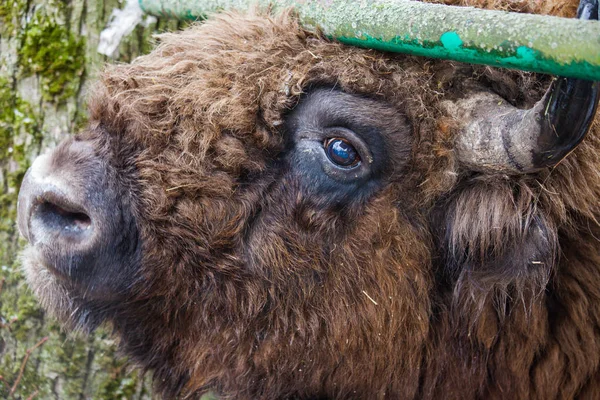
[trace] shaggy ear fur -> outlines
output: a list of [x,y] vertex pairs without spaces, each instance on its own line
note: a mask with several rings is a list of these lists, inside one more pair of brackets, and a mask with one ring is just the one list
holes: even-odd
[[453,289],[455,299],[459,304],[467,299],[479,299],[475,302],[469,300],[460,306],[470,308],[462,311],[474,316],[479,315],[484,303],[494,296],[500,317],[504,315],[507,296],[519,299],[527,304],[544,291],[555,266],[558,246],[557,228],[536,204],[536,196],[528,185],[503,177],[486,177],[476,176],[465,181],[446,200],[439,203],[432,217],[438,228],[436,235],[441,250],[439,273]]

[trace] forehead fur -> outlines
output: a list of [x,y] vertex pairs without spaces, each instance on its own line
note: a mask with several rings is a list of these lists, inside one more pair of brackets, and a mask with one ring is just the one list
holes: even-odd
[[[282,119],[296,103],[300,94],[312,85],[326,85],[351,93],[365,94],[384,100],[406,114],[413,124],[413,132],[432,135],[440,86],[440,75],[433,84],[432,75],[439,70],[438,64],[402,55],[388,54],[346,46],[329,41],[317,34],[304,31],[290,13],[284,13],[278,16],[223,14],[216,15],[207,21],[183,32],[159,36],[160,45],[149,55],[138,58],[130,65],[111,66],[104,73],[91,102],[91,119],[105,125],[112,134],[132,136],[148,151],[162,153],[165,148],[176,147],[178,152],[193,155],[189,162],[201,161],[206,169],[206,154],[215,155],[220,168],[234,174],[260,171],[264,166],[264,155],[280,152],[283,142],[281,131]],[[420,144],[427,146],[433,142],[431,137],[424,137]],[[434,161],[433,157],[423,162],[429,169]],[[432,154],[432,148],[426,148],[421,153]]]

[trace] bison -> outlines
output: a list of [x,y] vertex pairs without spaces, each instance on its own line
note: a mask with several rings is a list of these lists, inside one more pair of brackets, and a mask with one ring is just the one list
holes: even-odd
[[[19,197],[18,227],[29,243],[21,256],[28,280],[43,305],[68,327],[90,331],[103,322],[111,324],[123,350],[140,368],[153,371],[154,381],[164,396],[196,398],[209,391],[229,399],[389,398],[460,399],[491,398],[600,398],[600,128],[593,124],[586,139],[580,143],[595,115],[598,84],[348,47],[301,28],[292,12],[221,13],[183,32],[162,35],[157,49],[127,65],[108,66],[90,95],[88,127],[37,159],[25,177]],[[519,6],[535,12],[535,3],[506,1],[494,7]],[[577,6],[569,1],[562,10],[566,13]],[[487,6],[486,0],[460,2]]]

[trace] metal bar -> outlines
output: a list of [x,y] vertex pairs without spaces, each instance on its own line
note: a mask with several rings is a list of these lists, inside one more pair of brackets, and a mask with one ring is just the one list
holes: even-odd
[[210,13],[225,9],[245,10],[256,4],[263,7],[272,6],[276,10],[293,7],[298,14],[301,23],[308,29],[320,28],[328,36],[346,44],[375,49],[457,61],[538,72],[569,77],[600,81],[600,22],[535,15],[424,3],[410,0],[165,0],[139,0],[141,8],[146,12],[154,15],[190,19],[202,17]]

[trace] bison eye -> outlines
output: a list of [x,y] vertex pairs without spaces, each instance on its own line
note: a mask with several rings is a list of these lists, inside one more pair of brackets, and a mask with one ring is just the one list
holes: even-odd
[[340,138],[329,138],[325,140],[324,145],[328,159],[335,164],[342,167],[351,168],[358,166],[361,160],[361,159],[357,151],[347,140]]
[[324,87],[323,88],[308,89],[306,94],[300,98],[296,106],[286,117],[284,132],[288,140],[285,155],[287,164],[302,182],[306,181],[308,190],[312,193],[321,191],[331,197],[335,191],[339,194],[336,201],[348,201],[366,196],[369,192],[384,183],[383,177],[385,172],[398,169],[410,161],[411,140],[410,126],[400,111],[384,102]]

